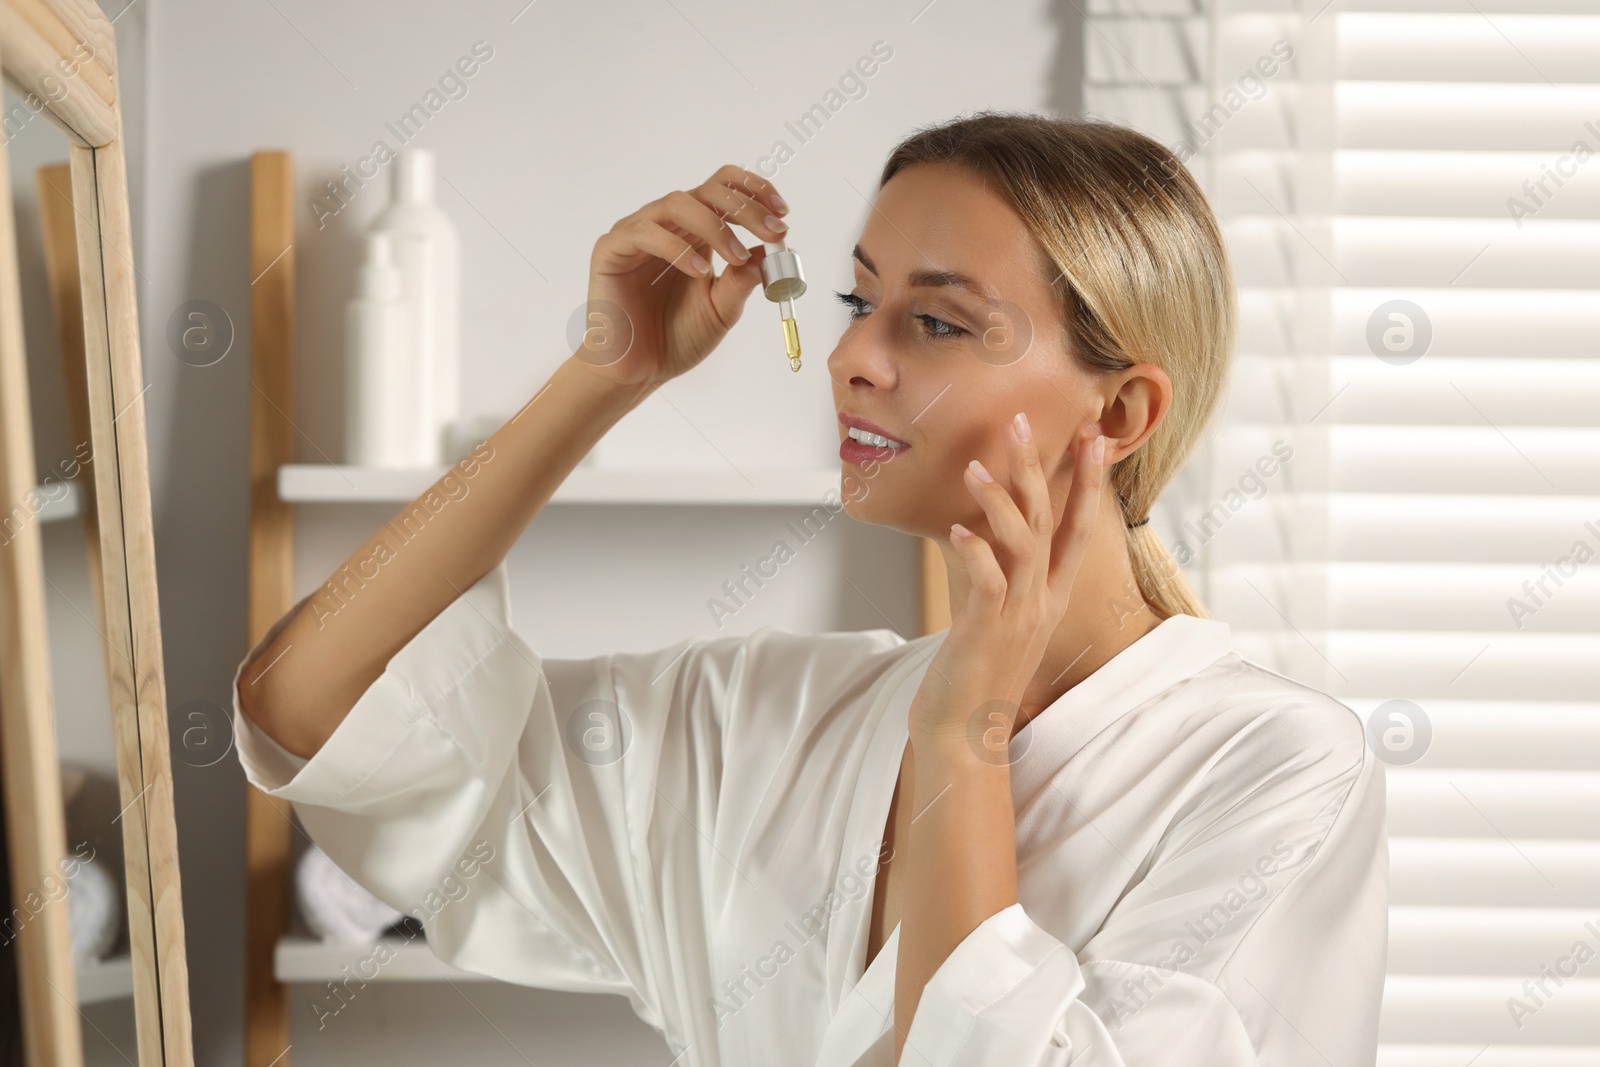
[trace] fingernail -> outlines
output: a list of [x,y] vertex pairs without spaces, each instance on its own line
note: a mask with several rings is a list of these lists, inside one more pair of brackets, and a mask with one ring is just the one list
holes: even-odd
[[1024,413],[1018,412],[1014,417],[1014,425],[1017,437],[1021,442],[1027,442],[1032,441],[1031,428]]
[[960,523],[956,523],[951,526],[952,537],[962,537],[971,536],[971,531],[966,528]]
[[707,273],[710,269],[710,264],[696,253],[692,252],[688,258],[690,265],[697,271],[702,274]]
[[979,460],[974,459],[970,462],[969,467],[975,476],[980,480],[984,482],[991,482],[994,480]]
[[779,232],[786,232],[787,228],[787,224],[782,220],[775,216],[770,214],[765,217],[764,221],[767,227]]
[[788,213],[789,207],[785,200],[775,192],[771,196],[771,202],[775,209],[780,213]]
[[1105,450],[1105,437],[1098,434],[1092,448],[1092,458],[1097,463],[1103,462]]
[[751,254],[743,245],[736,242],[732,246],[732,251],[735,258],[738,262],[742,263],[749,259]]

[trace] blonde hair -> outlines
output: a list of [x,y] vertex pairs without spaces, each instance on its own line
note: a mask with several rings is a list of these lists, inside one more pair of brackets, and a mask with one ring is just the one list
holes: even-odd
[[1012,205],[1045,254],[1041,267],[1054,277],[1073,354],[1088,370],[1117,371],[1144,362],[1161,368],[1172,382],[1173,401],[1156,429],[1140,447],[1114,465],[1111,472],[1139,593],[1160,618],[1181,614],[1210,616],[1154,528],[1145,521],[1156,498],[1190,455],[1217,404],[1228,375],[1236,332],[1236,304],[1232,273],[1218,225],[1198,185],[1180,160],[1162,144],[1128,127],[1097,120],[1058,118],[1034,114],[983,111],[917,130],[893,149],[881,173],[880,188],[904,167],[919,163],[951,163],[969,168]]

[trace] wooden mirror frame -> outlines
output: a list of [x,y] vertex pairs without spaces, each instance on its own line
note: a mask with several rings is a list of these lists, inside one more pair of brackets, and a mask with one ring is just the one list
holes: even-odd
[[[85,506],[91,553],[98,553],[98,594],[120,791],[134,1007],[140,1067],[193,1067],[193,1053],[157,588],[127,181],[113,26],[91,0],[0,0],[0,76],[67,135],[83,320],[84,396],[67,398],[89,412],[91,460],[82,467],[94,484]],[[27,894],[58,870],[67,853],[44,627],[41,535],[35,518],[0,548],[0,764],[7,813],[28,813],[9,824],[13,884]],[[81,1029],[73,973],[64,897],[44,907],[16,939],[26,1061],[31,1065],[81,1064]],[[7,202],[0,224],[0,495],[7,509],[38,505],[9,171],[4,145],[0,143],[0,192]]]

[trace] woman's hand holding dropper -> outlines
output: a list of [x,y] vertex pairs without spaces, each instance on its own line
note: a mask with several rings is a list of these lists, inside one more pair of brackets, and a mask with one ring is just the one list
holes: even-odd
[[[691,190],[675,190],[623,218],[596,242],[591,260],[584,342],[576,355],[596,373],[617,384],[649,390],[693,368],[709,354],[741,316],[746,299],[760,281],[761,247],[747,251],[729,224],[737,223],[767,242],[783,238],[786,228],[779,218],[788,208],[770,181],[732,164],[721,167],[705,182]],[[713,249],[730,265],[718,276],[713,276],[709,256]]]

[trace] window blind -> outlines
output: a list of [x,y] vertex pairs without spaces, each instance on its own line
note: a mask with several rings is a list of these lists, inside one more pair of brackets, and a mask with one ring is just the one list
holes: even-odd
[[1192,551],[1187,573],[1250,659],[1334,694],[1369,722],[1369,741],[1386,761],[1391,865],[1390,947],[1377,1059],[1389,1067],[1570,1067],[1600,1064],[1600,453],[1600,0],[1092,0],[1085,30],[1085,111],[1139,128],[1184,155],[1219,216],[1233,261],[1240,302],[1240,340],[1227,398],[1207,440],[1153,512],[1167,545]]

